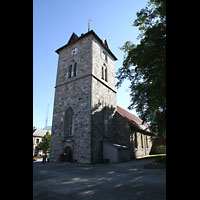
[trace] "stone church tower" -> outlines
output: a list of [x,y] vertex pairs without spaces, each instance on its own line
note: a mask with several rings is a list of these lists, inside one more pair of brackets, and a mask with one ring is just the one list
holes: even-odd
[[103,157],[103,141],[107,138],[109,133],[113,128],[113,123],[111,122],[116,110],[116,100],[115,77],[114,63],[117,59],[113,54],[109,48],[106,39],[102,40],[97,36],[95,32],[92,30],[78,37],[74,32],[72,35],[67,44],[55,51],[59,54],[55,92],[53,116],[50,154],[54,156],[54,160],[64,159],[71,161],[82,163],[90,163],[101,162]]

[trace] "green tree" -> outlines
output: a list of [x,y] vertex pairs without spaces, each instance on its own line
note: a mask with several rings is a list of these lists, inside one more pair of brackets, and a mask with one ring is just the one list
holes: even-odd
[[166,135],[166,0],[150,0],[145,8],[137,12],[137,19],[134,21],[133,26],[139,27],[140,33],[138,37],[140,43],[136,45],[129,41],[127,41],[121,49],[125,53],[122,67],[118,69],[117,76],[118,81],[117,86],[119,89],[124,79],[129,79],[131,83],[130,87],[131,91],[131,106],[130,104],[129,109],[135,108],[137,112],[144,122],[150,125],[152,131],[158,133],[162,137]]
[[49,131],[47,131],[45,136],[43,137],[41,141],[37,146],[36,149],[37,147],[37,151],[42,150],[45,154],[45,156],[50,149],[50,138],[51,136]]

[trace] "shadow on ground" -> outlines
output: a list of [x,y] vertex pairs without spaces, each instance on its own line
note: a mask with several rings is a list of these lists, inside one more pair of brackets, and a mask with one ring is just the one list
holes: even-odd
[[50,199],[62,200],[64,199],[77,200],[81,199],[86,200],[91,200],[93,199],[98,200],[103,199],[110,200],[108,199],[119,200],[123,199],[130,200],[144,200],[148,199],[159,200],[164,200],[166,195],[165,180],[166,182],[166,174],[164,169],[144,169],[144,165],[152,162],[152,158],[147,160],[136,160],[124,163],[116,164],[98,164],[94,165],[86,164],[57,163],[46,163],[48,164],[36,163],[33,164],[33,200],[47,199],[52,200]]

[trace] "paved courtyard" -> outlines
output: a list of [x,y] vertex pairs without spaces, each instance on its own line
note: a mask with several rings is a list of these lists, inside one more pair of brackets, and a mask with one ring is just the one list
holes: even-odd
[[143,169],[144,165],[153,161],[153,159],[142,159],[140,160],[135,160],[123,163],[115,164],[83,164],[61,163],[48,163],[44,164],[40,162],[33,162],[33,199],[36,200],[98,200],[166,200],[166,173],[165,169]]

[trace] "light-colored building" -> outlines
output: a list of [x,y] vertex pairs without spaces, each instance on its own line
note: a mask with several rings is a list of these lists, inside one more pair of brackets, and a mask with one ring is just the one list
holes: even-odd
[[40,155],[44,154],[43,153],[42,151],[37,152],[36,149],[37,145],[41,142],[42,138],[46,135],[47,131],[49,131],[51,135],[51,130],[49,130],[36,128],[34,129],[33,130],[33,156]]

